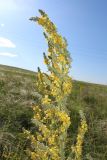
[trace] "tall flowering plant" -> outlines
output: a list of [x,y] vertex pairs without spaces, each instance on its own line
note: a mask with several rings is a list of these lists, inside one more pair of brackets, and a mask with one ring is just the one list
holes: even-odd
[[87,129],[87,125],[84,116],[80,116],[82,117],[81,121],[81,125],[79,128],[77,139],[77,143],[73,146],[71,147],[71,151],[70,155],[66,158],[66,149],[67,135],[67,131],[69,127],[71,124],[71,120],[69,116],[69,113],[66,106],[67,106],[67,96],[71,93],[72,87],[72,81],[70,77],[69,76],[69,70],[71,66],[71,59],[69,53],[67,49],[67,41],[59,34],[58,34],[56,26],[52,23],[47,15],[44,11],[40,10],[39,11],[41,15],[40,17],[32,17],[29,19],[35,22],[36,22],[44,28],[44,35],[46,40],[48,44],[48,50],[46,55],[44,52],[44,62],[46,65],[48,69],[48,74],[42,73],[39,67],[38,69],[37,78],[37,82],[36,84],[38,88],[39,94],[39,100],[37,104],[33,106],[34,115],[33,120],[34,124],[36,125],[36,129],[33,134],[29,131],[24,131],[28,138],[31,142],[31,148],[26,151],[30,154],[29,155],[31,160],[71,160],[76,159],[74,160],[79,160],[81,159],[82,151],[82,146],[84,135]]

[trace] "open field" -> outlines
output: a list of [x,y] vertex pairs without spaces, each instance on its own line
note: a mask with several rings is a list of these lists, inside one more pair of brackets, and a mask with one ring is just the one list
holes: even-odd
[[[35,87],[36,77],[36,73],[34,72],[16,68],[0,65],[0,146],[4,145],[4,143],[11,148],[12,144],[17,144],[17,140],[22,132],[22,128],[32,129],[33,127],[31,120],[33,114],[31,106],[38,100],[37,88]],[[68,144],[74,140],[77,130],[79,120],[78,115],[78,110],[83,109],[85,113],[88,124],[88,132],[86,135],[84,145],[84,160],[107,160],[107,86],[87,83],[77,81],[73,81],[73,86],[71,94],[68,98],[68,107],[71,117],[72,121],[72,125],[69,130],[69,138],[70,140]],[[0,155],[2,155],[2,151],[0,151]],[[3,140],[5,136],[5,142]],[[13,143],[11,138],[13,137]],[[5,160],[5,158],[2,159]]]

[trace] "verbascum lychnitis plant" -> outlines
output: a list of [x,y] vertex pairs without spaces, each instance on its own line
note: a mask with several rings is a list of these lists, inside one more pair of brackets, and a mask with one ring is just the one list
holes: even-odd
[[27,154],[28,153],[31,160],[81,160],[82,156],[82,146],[84,138],[85,133],[87,130],[87,124],[85,118],[83,114],[79,114],[81,115],[81,122],[80,126],[78,130],[77,141],[75,145],[71,147],[71,153],[66,158],[66,149],[67,135],[67,131],[70,125],[74,125],[76,124],[72,124],[72,120],[70,118],[69,113],[66,106],[67,106],[67,98],[70,93],[71,93],[72,87],[72,81],[69,75],[69,70],[71,66],[71,60],[70,55],[67,49],[67,41],[59,34],[58,34],[56,26],[52,23],[47,15],[44,11],[40,10],[39,11],[42,17],[32,17],[29,19],[35,22],[36,22],[44,28],[44,35],[46,40],[48,44],[48,50],[46,55],[44,52],[44,62],[47,66],[48,72],[47,74],[41,72],[40,68],[38,68],[37,79],[38,94],[40,94],[39,98],[38,103],[33,106],[34,115],[33,120],[34,123],[36,127],[35,132],[34,130],[32,134],[30,131],[23,130],[29,140],[31,141],[31,148],[27,150]]

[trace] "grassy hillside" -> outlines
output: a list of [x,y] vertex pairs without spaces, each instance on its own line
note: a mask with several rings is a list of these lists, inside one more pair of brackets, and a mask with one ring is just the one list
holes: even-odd
[[[10,145],[10,141],[12,142],[10,137],[14,136],[13,140],[18,134],[22,133],[22,129],[23,127],[29,129],[33,128],[33,126],[31,120],[33,113],[31,107],[38,99],[37,88],[35,87],[36,77],[36,73],[34,72],[16,68],[0,65],[0,147],[6,143],[6,145]],[[89,129],[88,127],[88,132],[85,139],[84,146],[84,155],[85,153],[84,159],[87,160],[107,160],[107,86],[102,85],[92,84],[77,81],[73,81],[73,88],[71,94],[68,99],[68,108],[70,112],[71,117],[73,126],[69,129],[70,141],[72,141],[74,136],[74,140],[77,131],[78,119],[78,111],[79,109],[83,109],[86,115],[86,116],[88,123]],[[0,151],[0,155],[2,155],[2,151]],[[4,143],[3,139],[5,139]],[[15,139],[14,142],[15,143],[16,143]],[[7,135],[5,134],[8,133]]]

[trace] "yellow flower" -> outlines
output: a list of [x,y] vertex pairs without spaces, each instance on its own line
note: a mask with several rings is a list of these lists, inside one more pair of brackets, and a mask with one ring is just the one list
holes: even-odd
[[69,94],[71,92],[72,84],[68,81],[66,82],[64,82],[63,85],[63,89],[65,94]]
[[43,25],[46,23],[46,19],[42,18],[38,18],[38,24]]
[[37,156],[35,152],[31,152],[31,159],[34,160],[36,157]]
[[53,160],[59,160],[60,159],[61,160],[59,156],[59,149],[56,147],[51,147],[50,150],[49,150],[52,156]]
[[38,141],[42,141],[43,139],[44,138],[40,135],[38,135],[37,138]]
[[46,117],[44,118],[48,118],[52,117],[52,109],[49,109],[45,111]]
[[48,138],[49,145],[51,145],[55,143],[55,135],[52,135],[52,136]]
[[34,119],[40,120],[41,118],[40,114],[38,113],[34,115]]
[[64,62],[65,60],[65,59],[64,55],[60,55],[58,58],[58,60]]
[[39,131],[41,131],[44,136],[44,138],[48,138],[50,134],[50,132],[48,128],[44,125],[43,125],[39,127]]
[[42,104],[50,104],[51,101],[52,100],[48,98],[48,95],[44,95],[46,96],[42,99]]

